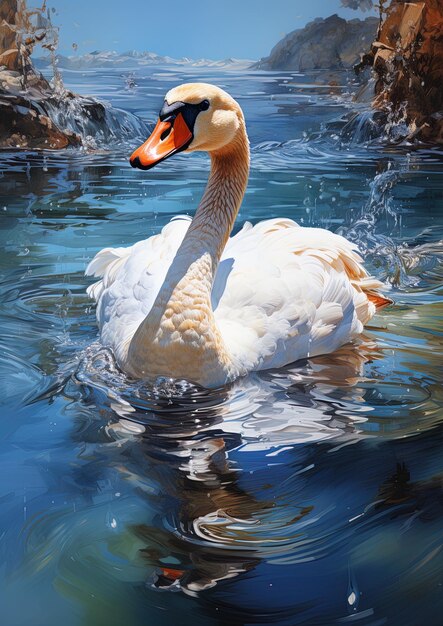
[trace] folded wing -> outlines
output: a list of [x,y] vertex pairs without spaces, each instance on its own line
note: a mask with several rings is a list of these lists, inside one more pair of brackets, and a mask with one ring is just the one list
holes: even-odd
[[247,371],[281,366],[301,358],[331,352],[361,333],[363,326],[375,313],[376,307],[370,294],[388,302],[376,292],[383,284],[369,276],[361,264],[361,259],[351,243],[342,237],[322,229],[301,228],[290,219],[272,219],[260,223],[253,227],[249,223],[230,240],[223,254],[215,282],[213,301],[216,319],[228,348],[240,368]]
[[113,350],[118,362],[124,362],[129,343],[138,327],[149,312],[157,296],[170,265],[185,235],[191,220],[188,216],[179,216],[170,221],[160,233],[126,248],[107,248],[99,252],[87,267],[86,273],[101,279],[88,288],[88,294],[97,301],[97,319],[101,334],[101,342]]

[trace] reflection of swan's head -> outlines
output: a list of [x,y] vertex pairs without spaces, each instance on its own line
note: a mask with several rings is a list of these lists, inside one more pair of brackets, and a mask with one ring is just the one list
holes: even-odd
[[[148,140],[131,155],[130,164],[141,169],[149,169],[177,152],[198,150],[218,153],[226,151],[234,143],[240,129],[244,130],[244,121],[241,109],[235,100],[221,88],[205,83],[188,83],[174,88],[167,93],[156,127]],[[242,133],[242,138],[246,141],[246,135]]]

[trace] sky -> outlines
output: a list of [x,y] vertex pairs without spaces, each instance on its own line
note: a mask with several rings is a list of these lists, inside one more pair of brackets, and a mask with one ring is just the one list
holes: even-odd
[[[257,59],[268,55],[272,47],[286,34],[318,16],[325,17],[334,13],[349,19],[374,15],[374,11],[367,13],[342,8],[338,0],[130,0],[48,0],[47,6],[56,9],[52,16],[54,24],[60,27],[60,40],[59,51],[63,54],[81,54],[95,50],[113,50],[120,52],[133,49],[153,51],[159,54],[180,57],[222,59],[229,57]],[[37,0],[29,0],[29,5],[38,6]],[[73,43],[79,47],[74,52]]]

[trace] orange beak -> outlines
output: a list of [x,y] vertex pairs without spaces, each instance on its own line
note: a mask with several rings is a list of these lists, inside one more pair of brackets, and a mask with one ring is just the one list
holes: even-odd
[[162,121],[159,119],[151,135],[130,157],[130,163],[132,167],[136,167],[143,170],[147,170],[172,155],[187,148],[194,137],[191,131],[188,127],[181,113],[178,113],[174,120]]

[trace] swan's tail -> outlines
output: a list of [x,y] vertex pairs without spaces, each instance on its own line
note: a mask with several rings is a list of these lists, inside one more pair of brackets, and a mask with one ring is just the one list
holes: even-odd
[[351,277],[351,282],[355,290],[354,303],[356,309],[357,317],[363,325],[367,324],[378,311],[394,302],[383,293],[390,287],[373,277],[367,274],[363,267],[360,265],[360,277]]
[[393,304],[393,300],[375,291],[367,291],[366,293],[368,300],[374,304],[377,310],[381,309],[389,305]]

